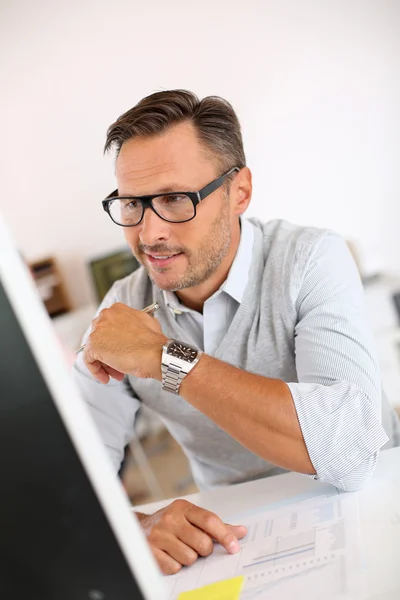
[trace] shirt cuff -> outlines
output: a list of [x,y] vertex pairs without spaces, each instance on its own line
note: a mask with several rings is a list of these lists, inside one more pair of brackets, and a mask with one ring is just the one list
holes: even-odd
[[342,480],[362,463],[375,454],[389,440],[367,395],[355,386],[347,382],[339,382],[330,386],[312,383],[287,383],[291,393],[308,453],[316,472],[315,478],[343,489]]

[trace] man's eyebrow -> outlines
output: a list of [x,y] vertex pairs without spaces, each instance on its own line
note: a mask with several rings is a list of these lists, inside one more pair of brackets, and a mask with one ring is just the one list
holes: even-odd
[[169,193],[179,191],[191,191],[189,190],[191,189],[186,186],[171,184],[173,185],[166,186],[161,188],[158,193]]
[[194,191],[189,188],[191,187],[173,184],[161,188],[157,191],[153,191],[152,194],[138,194],[127,192],[123,194],[118,189],[118,194],[121,196],[129,196],[138,197],[148,195],[152,195],[169,193],[176,192],[181,192]]

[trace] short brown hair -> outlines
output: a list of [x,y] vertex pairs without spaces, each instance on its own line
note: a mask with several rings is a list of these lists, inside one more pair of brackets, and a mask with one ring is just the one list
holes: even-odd
[[235,166],[241,168],[246,165],[241,132],[240,124],[233,108],[229,102],[217,96],[208,96],[200,101],[194,93],[186,90],[171,90],[154,93],[144,98],[131,109],[119,117],[108,129],[104,152],[115,149],[117,157],[124,142],[132,138],[153,136],[162,133],[172,126],[185,122],[193,123],[200,141],[204,146],[216,159],[221,169],[225,171]]

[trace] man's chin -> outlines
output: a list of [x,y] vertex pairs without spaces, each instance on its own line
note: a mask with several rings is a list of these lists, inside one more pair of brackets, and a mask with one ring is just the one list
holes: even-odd
[[153,284],[161,290],[165,291],[169,291],[173,292],[181,289],[180,281],[176,278],[173,279],[165,273],[165,274],[159,272],[155,273],[150,269],[146,269],[151,280]]

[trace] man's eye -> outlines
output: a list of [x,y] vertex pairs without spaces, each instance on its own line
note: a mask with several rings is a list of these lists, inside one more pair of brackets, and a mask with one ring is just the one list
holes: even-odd
[[184,197],[180,195],[168,195],[163,197],[164,202],[168,204],[173,204],[181,201]]
[[122,202],[122,208],[125,209],[135,209],[138,205],[138,204],[137,200],[131,199],[133,200],[126,200]]

